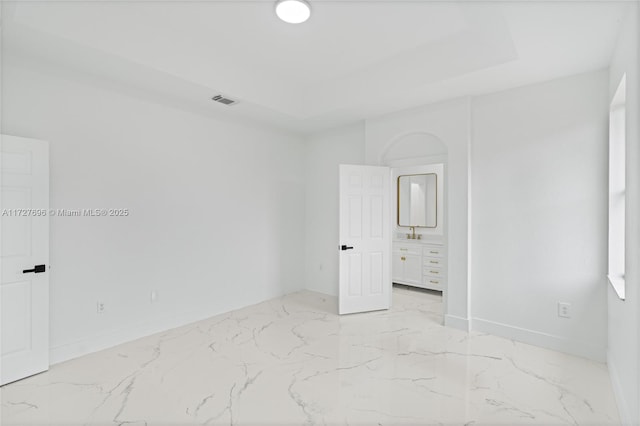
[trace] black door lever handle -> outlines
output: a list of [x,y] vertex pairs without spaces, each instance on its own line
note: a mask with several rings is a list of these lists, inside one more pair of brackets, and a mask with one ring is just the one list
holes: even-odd
[[353,249],[353,247],[344,245],[342,245],[341,248],[342,251]]
[[40,265],[35,265],[33,269],[31,269],[23,270],[23,273],[41,273],[45,272],[46,268],[44,264]]

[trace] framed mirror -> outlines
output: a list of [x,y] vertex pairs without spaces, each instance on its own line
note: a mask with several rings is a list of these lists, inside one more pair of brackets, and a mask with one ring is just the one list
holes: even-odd
[[402,175],[398,177],[397,184],[397,209],[398,226],[411,227],[433,228],[437,227],[437,173],[430,173],[427,174]]

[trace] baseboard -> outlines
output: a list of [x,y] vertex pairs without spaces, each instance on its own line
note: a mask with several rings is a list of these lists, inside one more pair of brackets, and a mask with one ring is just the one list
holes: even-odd
[[305,286],[303,290],[306,290],[321,294],[327,295],[328,296],[337,297],[339,292],[337,285],[329,287],[330,286],[316,286],[310,285],[312,286]]
[[581,342],[568,339],[564,337],[509,325],[474,317],[472,321],[474,331],[482,332],[537,346],[586,358],[600,362],[606,362],[606,355],[603,349],[598,345],[587,342]]
[[620,383],[618,371],[614,363],[611,362],[611,356],[607,352],[607,364],[612,385],[614,396],[616,401],[621,422],[621,425],[626,426],[630,426],[637,425],[637,423],[633,423],[629,406],[625,398],[625,394]]
[[60,345],[50,348],[50,366],[59,363],[102,350],[110,348],[138,339],[149,336],[213,317],[222,314],[266,301],[281,295],[275,295],[263,300],[230,306],[220,311],[203,310],[169,314],[165,316],[142,322],[118,330],[114,330],[84,338],[73,342]]
[[465,318],[447,314],[444,319],[445,326],[463,330],[468,332],[470,329],[470,324],[469,319]]

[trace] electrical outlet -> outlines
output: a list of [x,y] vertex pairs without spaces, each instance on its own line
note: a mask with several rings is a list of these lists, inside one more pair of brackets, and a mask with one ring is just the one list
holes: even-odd
[[97,314],[103,314],[105,310],[105,303],[101,301],[98,301],[96,302]]
[[155,303],[157,300],[157,291],[154,290],[150,292],[150,299],[151,303]]
[[571,318],[571,304],[566,302],[558,302],[558,316],[564,318]]

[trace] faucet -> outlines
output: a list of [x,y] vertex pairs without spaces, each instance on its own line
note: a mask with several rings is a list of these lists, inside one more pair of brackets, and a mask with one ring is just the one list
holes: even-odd
[[415,228],[415,226],[410,226],[410,228],[412,231],[412,233],[410,239],[416,239]]

